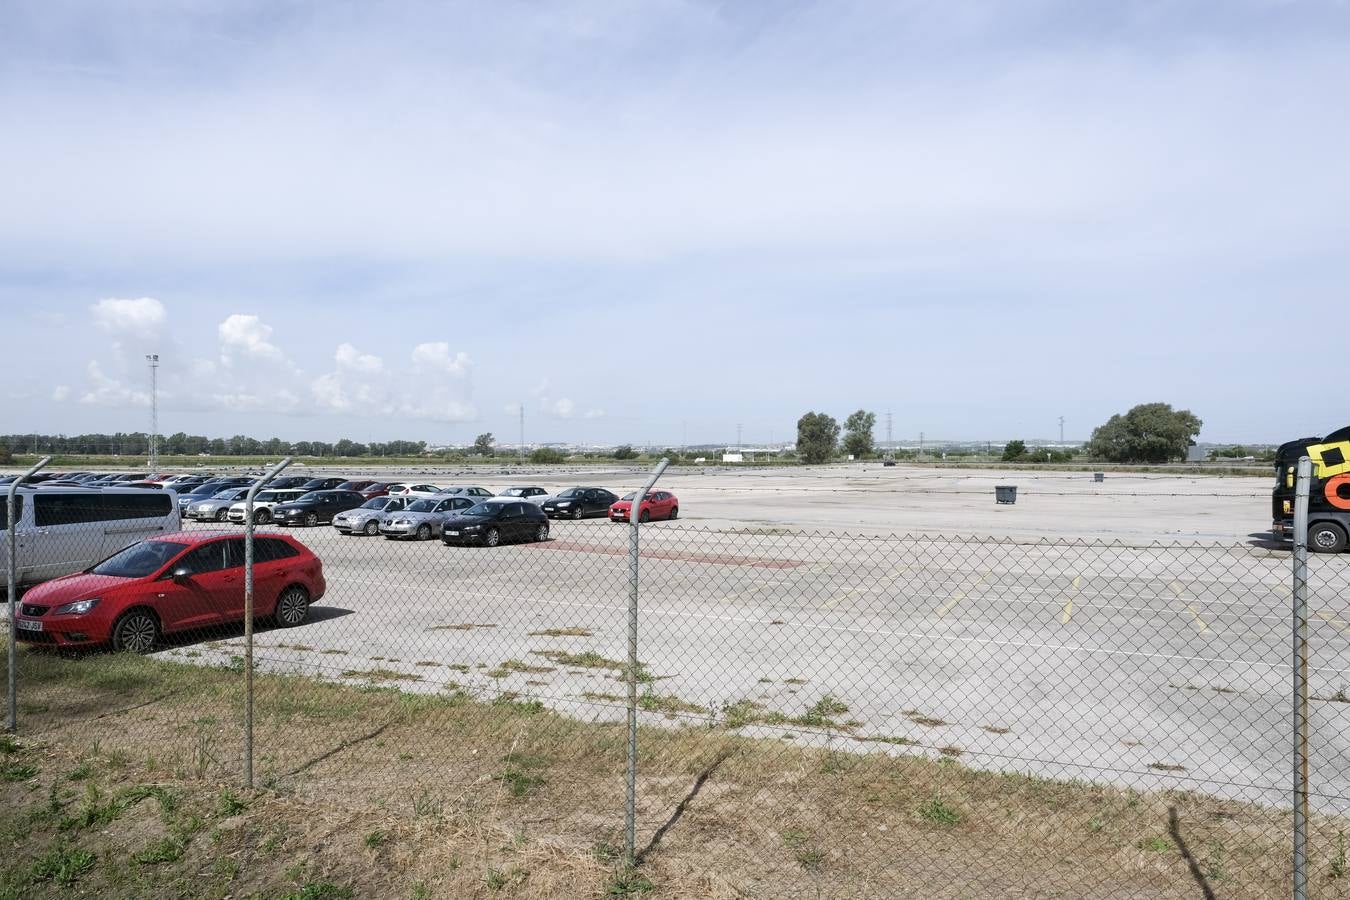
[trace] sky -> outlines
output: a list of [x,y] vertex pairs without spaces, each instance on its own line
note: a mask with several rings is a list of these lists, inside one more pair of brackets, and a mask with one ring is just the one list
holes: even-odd
[[1136,403],[1167,401],[1203,418],[1202,442],[1281,441],[1346,425],[1339,352],[1316,332],[1344,321],[1350,229],[1350,2],[1320,0],[917,0],[754,3],[704,0],[455,3],[280,0],[0,0],[0,307],[7,347],[0,432],[148,431],[150,382],[144,354],[158,353],[160,431],[302,439],[470,441],[482,431],[516,442],[523,407],[527,442],[671,444],[790,441],[801,413],[874,410],[898,440],[1045,438],[1078,438]]

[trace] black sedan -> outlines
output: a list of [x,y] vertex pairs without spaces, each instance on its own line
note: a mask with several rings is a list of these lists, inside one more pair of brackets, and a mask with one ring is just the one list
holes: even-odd
[[607,517],[610,506],[620,498],[608,489],[589,487],[572,487],[543,502],[541,509],[548,518],[563,518],[580,519],[586,517]]
[[489,500],[478,504],[462,512],[445,518],[442,527],[442,540],[445,545],[460,544],[478,544],[493,546],[512,541],[546,541],[549,535],[549,522],[540,508],[530,503],[514,501]]
[[310,492],[291,502],[274,506],[271,511],[273,521],[280,525],[302,525],[310,527],[323,523],[328,523],[339,513],[359,507],[367,500],[363,495],[354,491],[320,490]]
[[333,477],[331,478],[316,478],[308,480],[301,484],[293,486],[301,489],[311,491],[324,491],[336,489],[348,480],[340,477]]

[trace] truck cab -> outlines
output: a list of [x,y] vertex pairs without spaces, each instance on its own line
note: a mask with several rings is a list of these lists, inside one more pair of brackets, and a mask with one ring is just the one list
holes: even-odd
[[1350,427],[1343,427],[1323,437],[1303,438],[1283,444],[1277,450],[1275,468],[1277,481],[1272,495],[1272,531],[1278,539],[1292,539],[1297,464],[1300,457],[1307,456],[1314,462],[1310,487],[1308,547],[1315,552],[1336,553],[1346,550],[1350,540]]

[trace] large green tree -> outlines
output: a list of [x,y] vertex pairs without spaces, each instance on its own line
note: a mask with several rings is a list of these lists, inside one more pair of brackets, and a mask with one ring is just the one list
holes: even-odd
[[1013,462],[1023,460],[1027,455],[1027,449],[1024,440],[1011,440],[1005,445],[1002,456],[1002,460]]
[[847,417],[844,424],[845,434],[843,440],[843,446],[844,452],[858,458],[870,457],[874,452],[873,432],[876,422],[876,414],[862,410],[858,410]]
[[1088,446],[1089,454],[1096,458],[1123,463],[1161,463],[1185,457],[1202,427],[1202,420],[1188,410],[1175,410],[1168,403],[1149,403],[1135,406],[1126,413],[1113,415],[1105,424],[1094,430]]
[[840,431],[838,423],[829,415],[822,413],[808,412],[799,419],[796,447],[798,455],[804,463],[811,464],[824,462],[833,457],[836,451]]
[[483,433],[476,437],[473,447],[474,452],[485,456],[492,455],[495,442],[495,436],[491,433]]

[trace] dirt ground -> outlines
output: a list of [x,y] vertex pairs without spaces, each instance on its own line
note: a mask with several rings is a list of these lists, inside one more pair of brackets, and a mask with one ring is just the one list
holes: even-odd
[[[57,896],[338,898],[343,897],[1263,897],[1287,894],[1289,817],[1284,812],[1182,792],[1146,792],[977,771],[955,761],[906,756],[902,748],[879,745],[870,753],[803,748],[790,742],[748,738],[728,727],[643,728],[640,739],[636,870],[623,865],[624,726],[577,722],[522,699],[483,704],[455,691],[433,696],[270,675],[256,676],[256,791],[240,788],[243,672],[122,656],[68,658],[25,653],[24,730],[3,745],[0,897]],[[1346,897],[1344,845],[1335,822],[1315,822],[1315,897]],[[849,740],[827,710],[804,726]]]

